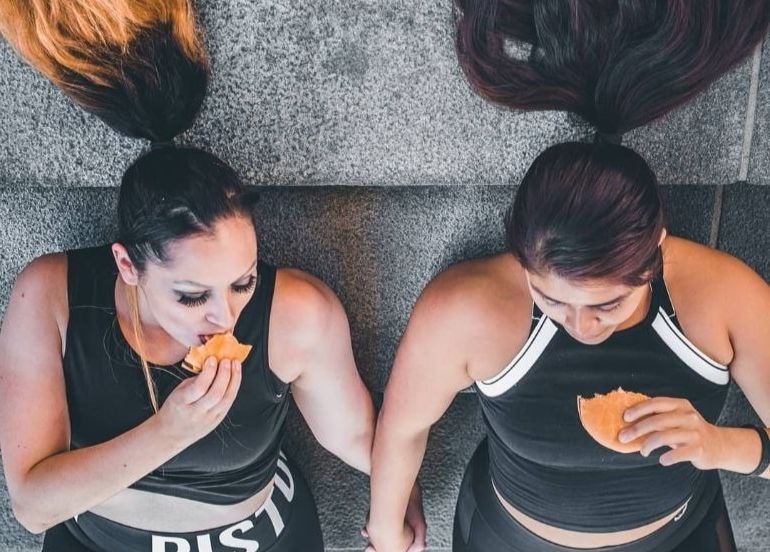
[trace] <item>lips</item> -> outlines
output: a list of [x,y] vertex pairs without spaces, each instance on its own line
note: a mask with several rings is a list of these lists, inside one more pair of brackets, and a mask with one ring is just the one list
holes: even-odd
[[214,336],[219,334],[200,334],[199,333],[198,338],[199,339],[201,344],[204,344],[214,337]]

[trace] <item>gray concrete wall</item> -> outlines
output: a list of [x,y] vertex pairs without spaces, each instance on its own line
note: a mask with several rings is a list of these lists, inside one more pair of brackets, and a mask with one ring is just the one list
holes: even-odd
[[[363,0],[356,3],[313,0],[293,5],[266,0],[207,0],[199,5],[213,62],[213,82],[202,114],[183,141],[211,150],[230,162],[249,183],[263,188],[258,208],[264,257],[276,263],[303,268],[323,278],[339,294],[350,316],[356,359],[365,382],[379,401],[398,341],[416,296],[433,275],[454,262],[502,250],[502,215],[525,168],[544,147],[561,140],[585,138],[591,130],[571,116],[551,113],[513,113],[481,101],[471,93],[458,71],[452,48],[451,7],[449,0]],[[41,253],[100,243],[114,236],[113,212],[121,173],[146,145],[118,137],[96,119],[70,105],[62,95],[0,44],[0,314],[4,310],[13,279],[25,263]],[[770,53],[763,54],[735,69],[689,105],[628,137],[628,142],[650,159],[662,182],[673,233],[717,246],[746,260],[770,280]],[[432,433],[422,474],[432,549],[449,550],[453,506],[462,469],[482,434],[478,405],[472,393],[461,394]],[[329,550],[363,549],[358,533],[367,509],[368,481],[319,448],[295,412],[291,418],[288,448],[298,458],[316,494]],[[770,482],[722,474],[740,552],[763,552],[770,549]],[[0,485],[0,550],[39,550],[39,539],[26,533],[12,518],[4,485]],[[722,421],[728,425],[753,421],[755,415],[738,389],[733,389]]]

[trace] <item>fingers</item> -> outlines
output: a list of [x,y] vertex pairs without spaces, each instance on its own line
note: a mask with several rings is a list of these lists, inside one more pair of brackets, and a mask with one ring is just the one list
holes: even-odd
[[678,428],[655,433],[644,442],[640,452],[643,456],[647,457],[655,450],[664,446],[671,447],[672,449],[681,447],[689,444],[695,442],[698,436],[696,431]]
[[666,397],[656,397],[642,402],[626,410],[624,414],[624,420],[627,422],[633,422],[648,415],[675,411],[678,409],[692,409],[691,403],[685,399]]
[[374,548],[370,545],[365,549],[365,552],[376,552]]
[[631,426],[626,428],[619,433],[618,438],[623,443],[632,441],[647,434],[675,428],[683,428],[694,429],[698,424],[700,417],[698,413],[694,411],[686,412],[675,411],[646,417],[637,423]]
[[678,463],[691,461],[694,456],[693,448],[688,446],[684,446],[673,450],[672,450],[662,455],[659,460],[659,463],[664,466],[669,466]]
[[196,405],[206,410],[210,410],[220,405],[223,401],[226,393],[232,392],[231,383],[234,378],[233,362],[228,359],[224,359],[219,362],[216,375],[210,387],[203,397],[196,401]]
[[414,536],[414,543],[425,547],[425,544],[427,529],[426,523],[423,515],[421,511],[409,511],[408,509],[406,519],[407,523],[412,529]]
[[225,414],[231,407],[237,395],[242,379],[242,369],[240,361],[232,361],[231,376],[226,390],[221,400],[213,410],[217,416]]
[[216,358],[212,356],[206,359],[203,365],[202,370],[197,376],[185,381],[182,385],[188,381],[191,382],[184,396],[185,402],[188,404],[195,402],[205,395],[209,389],[217,373],[217,363]]
[[425,548],[426,544],[427,527],[425,521],[421,519],[421,522],[414,525],[413,528],[415,535],[414,543]]

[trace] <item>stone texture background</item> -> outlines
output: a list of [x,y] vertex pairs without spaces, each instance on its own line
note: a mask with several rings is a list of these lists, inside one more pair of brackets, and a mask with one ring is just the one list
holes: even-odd
[[[379,402],[400,335],[417,295],[433,275],[454,262],[503,249],[502,216],[526,167],[543,148],[557,141],[586,138],[591,130],[573,117],[557,113],[513,113],[485,103],[471,93],[457,66],[453,51],[452,10],[449,0],[374,0],[283,3],[272,0],[202,0],[197,2],[213,63],[213,79],[203,112],[182,141],[212,150],[233,165],[248,183],[263,187],[258,207],[264,256],[275,263],[303,268],[323,278],[339,295],[349,314],[356,356],[364,380]],[[4,310],[14,277],[27,262],[41,253],[101,243],[114,235],[113,213],[120,174],[147,145],[117,136],[98,120],[78,110],[0,41],[0,315]],[[626,141],[650,160],[662,181],[672,232],[734,253],[770,280],[770,69],[770,44],[763,52],[722,78],[693,102],[660,121],[630,134]],[[433,430],[422,472],[431,550],[449,550],[454,502],[462,470],[483,432],[474,394],[464,392]],[[357,535],[367,510],[368,481],[319,448],[295,412],[291,420],[288,450],[297,457],[316,494],[329,550],[363,550],[363,540]],[[770,483],[722,474],[740,552],[763,552],[770,548]],[[0,477],[0,551],[38,551],[40,538],[29,534],[13,520],[4,483]],[[722,418],[726,425],[757,420],[740,391],[734,388]]]

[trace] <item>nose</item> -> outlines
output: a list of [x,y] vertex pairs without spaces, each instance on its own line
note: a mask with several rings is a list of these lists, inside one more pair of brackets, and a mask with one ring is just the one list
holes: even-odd
[[595,336],[597,332],[599,320],[589,312],[581,309],[576,309],[567,314],[567,318],[565,323],[575,336],[582,338],[589,338]]
[[223,330],[228,330],[233,327],[235,320],[234,312],[229,303],[226,299],[218,299],[210,302],[211,308],[206,315],[206,320],[212,324]]

